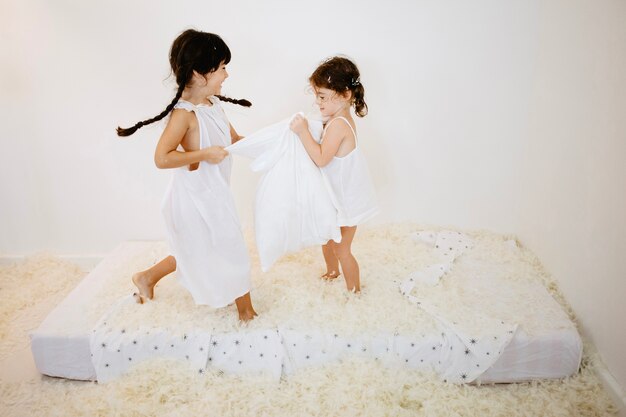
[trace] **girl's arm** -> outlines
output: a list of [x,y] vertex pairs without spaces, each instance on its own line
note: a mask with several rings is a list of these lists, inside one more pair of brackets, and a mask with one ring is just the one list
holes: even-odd
[[244,136],[240,136],[235,130],[233,126],[229,122],[230,129],[231,143],[233,143],[233,144],[240,140],[244,138]]
[[322,143],[318,144],[313,138],[308,128],[308,123],[305,117],[298,114],[292,120],[290,124],[290,129],[299,136],[307,152],[315,164],[320,167],[327,165],[333,158],[337,154],[339,147],[346,136],[348,127],[343,123],[334,123],[329,126],[324,134]]
[[163,169],[180,167],[206,160],[211,163],[219,163],[229,154],[222,147],[216,146],[212,146],[198,150],[181,152],[177,150],[178,147],[188,131],[191,123],[195,117],[194,113],[179,109],[175,109],[172,113],[167,125],[160,138],[156,148],[154,160],[157,167]]

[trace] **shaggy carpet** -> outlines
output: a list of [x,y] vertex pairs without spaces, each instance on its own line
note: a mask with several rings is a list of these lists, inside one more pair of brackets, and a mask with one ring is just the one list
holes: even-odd
[[[595,361],[586,348],[580,372],[565,379],[494,385],[462,385],[446,384],[433,374],[398,368],[386,368],[373,361],[355,359],[323,367],[305,369],[278,382],[268,375],[230,375],[210,370],[202,374],[182,363],[157,360],[142,363],[120,378],[106,384],[72,381],[41,376],[33,371],[33,363],[20,363],[17,353],[29,347],[28,334],[85,274],[76,266],[48,255],[38,255],[18,263],[0,268],[0,364],[0,416],[170,416],[202,415],[221,416],[543,416],[611,416],[616,412],[595,373]],[[390,251],[403,246],[393,242],[402,234],[418,230],[418,226],[394,225],[361,230],[355,241],[355,255],[364,262],[363,275],[371,268],[366,260],[381,256],[387,246]],[[310,268],[323,268],[320,250],[315,248],[283,259],[277,266],[277,272],[289,267],[290,263],[299,262]],[[539,279],[573,319],[572,314],[554,282],[531,252],[522,248],[524,257],[540,271]],[[289,306],[264,306],[261,297],[258,303],[266,318],[260,317],[259,325]],[[336,284],[319,288],[346,303],[343,285]],[[345,325],[353,328],[364,325],[347,318]],[[387,270],[401,280],[407,271]],[[504,237],[474,233],[486,239],[508,239]],[[252,278],[262,287],[262,279],[256,271]],[[364,292],[368,292],[368,281],[364,279]],[[348,304],[359,307],[357,299]],[[370,290],[376,290],[374,282],[370,282]],[[163,298],[167,298],[165,284]]]

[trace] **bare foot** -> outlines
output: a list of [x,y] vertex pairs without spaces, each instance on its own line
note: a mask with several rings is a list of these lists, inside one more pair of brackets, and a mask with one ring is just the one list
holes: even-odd
[[245,323],[253,319],[257,314],[253,308],[251,300],[250,294],[249,292],[244,295],[240,297],[238,297],[235,301],[239,315],[239,320]]
[[246,323],[254,319],[254,317],[259,315],[253,310],[255,309],[252,309],[241,312],[239,312],[239,320],[242,322]]
[[337,271],[332,270],[334,271],[327,271],[323,276],[322,274],[321,278],[328,281],[338,278],[341,274]]
[[139,304],[143,304],[144,303],[144,299],[139,293],[135,292],[132,295],[135,300],[135,302]]
[[153,292],[154,284],[151,283],[149,275],[146,271],[142,271],[137,273],[132,276],[132,280],[135,286],[138,288],[139,292],[133,293],[134,298],[139,304],[143,304],[146,299],[153,299]]

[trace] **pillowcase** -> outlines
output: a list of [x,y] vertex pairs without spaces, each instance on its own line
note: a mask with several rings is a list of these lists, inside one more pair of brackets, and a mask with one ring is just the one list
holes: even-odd
[[[254,171],[263,173],[257,186],[255,206],[255,238],[263,272],[267,272],[282,255],[300,250],[309,246],[325,244],[330,240],[341,242],[341,233],[337,223],[337,211],[332,202],[330,193],[322,177],[320,170],[310,158],[299,138],[289,127],[291,117],[280,122],[264,128],[225,148],[228,152],[254,159],[249,166]],[[309,129],[314,139],[319,142],[323,130],[322,121],[309,120]]]

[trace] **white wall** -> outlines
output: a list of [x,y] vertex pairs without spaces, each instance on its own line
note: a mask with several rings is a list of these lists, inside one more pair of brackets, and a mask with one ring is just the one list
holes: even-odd
[[526,144],[520,158],[523,171],[520,203],[517,208],[519,218],[515,225],[516,232],[523,242],[535,251],[549,271],[558,279],[560,287],[577,314],[584,332],[599,350],[608,368],[622,386],[626,386],[626,327],[623,320],[626,316],[626,173],[626,1],[607,2],[577,2],[573,8],[570,2],[544,2],[540,13],[539,34],[540,43],[535,63],[531,96],[532,107],[528,120]]
[[[45,249],[62,254],[105,254],[122,240],[163,238],[159,205],[170,174],[153,167],[152,154],[161,127],[144,128],[127,140],[115,137],[114,128],[156,115],[170,101],[174,87],[168,77],[167,51],[174,37],[187,26],[221,34],[234,52],[224,94],[251,99],[253,109],[227,108],[232,122],[244,135],[299,110],[312,111],[312,97],[306,94],[306,79],[321,59],[339,52],[353,57],[360,67],[371,115],[357,121],[361,143],[373,171],[382,206],[378,222],[411,220],[423,223],[514,233],[536,252],[561,285],[590,336],[621,385],[626,386],[625,333],[614,318],[625,316],[626,272],[623,259],[626,211],[624,153],[626,13],[624,1],[397,1],[250,1],[121,2],[31,1],[5,0],[0,7],[1,60],[0,65],[1,164],[0,253],[21,255]],[[244,160],[237,160],[233,175],[233,188],[244,225],[251,225],[255,177],[249,173]]]
[[[307,77],[321,60],[335,53],[348,53],[360,65],[371,114],[359,122],[360,139],[374,172],[383,210],[378,222],[412,219],[427,223],[512,231],[513,213],[507,208],[521,177],[514,170],[525,139],[521,129],[527,124],[532,68],[536,45],[536,5],[484,1],[470,5],[441,2],[397,2],[394,8],[377,2],[331,1],[314,9],[291,1],[216,2],[191,1],[175,7],[173,1],[154,8],[151,2],[82,3],[75,1],[10,2],[2,24],[9,51],[2,64],[4,125],[2,137],[11,151],[3,152],[2,175],[10,204],[3,205],[1,251],[20,254],[42,249],[73,253],[106,253],[123,239],[158,238],[164,234],[158,205],[170,174],[153,168],[152,155],[160,127],[145,128],[129,139],[116,138],[114,128],[119,124],[128,125],[159,113],[173,96],[167,58],[172,39],[189,25],[221,34],[234,52],[224,93],[236,97],[248,97],[255,105],[250,111],[235,106],[229,110],[233,124],[245,134],[297,111],[313,109],[312,96],[306,94]],[[234,171],[233,187],[245,225],[251,223],[255,179],[241,160]]]

